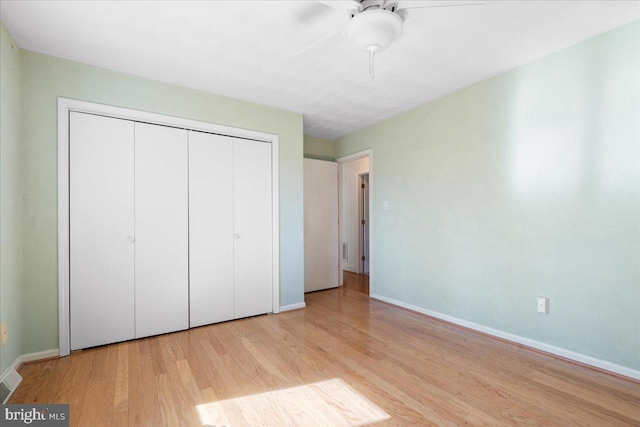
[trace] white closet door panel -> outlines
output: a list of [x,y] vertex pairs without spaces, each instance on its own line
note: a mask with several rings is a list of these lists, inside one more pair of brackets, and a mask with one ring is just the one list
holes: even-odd
[[189,202],[190,326],[194,327],[234,319],[233,234],[233,138],[198,132],[189,132]]
[[234,139],[234,266],[235,288],[235,317],[239,318],[266,313],[272,311],[272,241],[271,144],[253,141]]
[[305,278],[304,291],[309,292],[338,286],[339,260],[338,245],[338,163],[304,158],[304,274]]
[[70,178],[70,348],[75,350],[134,338],[134,246],[130,241],[134,234],[134,122],[93,115],[71,112],[70,117],[69,168]]
[[187,131],[168,127],[136,123],[135,130],[135,295],[136,337],[144,337],[188,328],[188,160]]

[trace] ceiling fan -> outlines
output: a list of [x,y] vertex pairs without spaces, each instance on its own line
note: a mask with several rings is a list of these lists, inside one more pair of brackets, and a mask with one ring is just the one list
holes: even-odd
[[403,0],[317,0],[317,2],[338,10],[344,11],[350,18],[346,29],[333,34],[318,41],[304,48],[292,55],[293,58],[338,35],[344,34],[361,50],[369,53],[369,73],[374,79],[374,63],[375,55],[385,49],[401,35],[404,23],[408,16],[407,10],[412,9],[475,6],[480,6],[484,4],[479,2],[471,3],[458,1],[454,2],[431,4],[423,4],[415,6],[402,6]]

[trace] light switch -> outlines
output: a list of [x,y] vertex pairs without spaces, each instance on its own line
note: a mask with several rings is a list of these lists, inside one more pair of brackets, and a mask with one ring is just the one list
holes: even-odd
[[383,201],[383,208],[384,210],[388,210],[389,208],[389,206],[388,201]]

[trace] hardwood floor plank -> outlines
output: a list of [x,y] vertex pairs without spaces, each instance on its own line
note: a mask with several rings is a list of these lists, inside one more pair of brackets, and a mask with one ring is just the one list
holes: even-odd
[[83,403],[80,412],[80,416],[78,421],[78,425],[110,425],[112,416],[113,406],[114,385],[117,348],[122,344],[117,344],[112,346],[89,350],[90,351],[96,353],[90,370],[87,383],[82,385],[84,396]]
[[169,426],[178,426],[182,425],[174,402],[171,384],[167,374],[163,373],[155,377],[156,385],[156,392],[158,396],[160,413],[162,422],[160,425]]
[[115,387],[113,403],[114,412],[127,412],[129,395],[129,351],[130,343],[125,343],[118,346],[117,350],[118,350],[117,354]]
[[141,383],[141,370],[142,366],[140,354],[141,345],[137,342],[131,342],[128,348],[128,388],[127,392],[128,396],[127,403],[127,417],[128,425],[137,427],[146,425],[144,419],[145,415],[143,407],[143,399],[144,389]]
[[129,412],[129,343],[124,343],[117,346],[118,353],[116,357],[116,362],[115,383],[113,395],[113,411],[111,425],[115,427],[128,426]]
[[162,425],[162,412],[160,404],[160,395],[157,390],[156,382],[157,378],[153,369],[153,358],[150,352],[140,356],[140,374],[138,377],[138,383],[137,388],[139,391],[140,395],[136,401],[140,403],[139,414],[139,422],[148,427],[152,427]]
[[202,340],[201,345],[209,362],[206,366],[206,371],[213,391],[218,399],[226,399],[242,395],[242,390],[236,379],[230,370],[226,369],[225,364],[221,356],[226,356],[226,350],[222,355],[217,352],[211,344],[209,340]]

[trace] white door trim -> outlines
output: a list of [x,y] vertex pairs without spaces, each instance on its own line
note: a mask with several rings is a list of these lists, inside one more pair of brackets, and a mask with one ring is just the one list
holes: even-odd
[[[375,215],[373,207],[373,203],[375,198],[374,193],[373,149],[367,149],[362,151],[343,156],[336,159],[339,164],[367,157],[369,161],[369,246],[369,294],[370,298],[374,293],[375,283],[374,243],[375,237],[372,231],[372,224],[375,224]],[[339,280],[339,285],[343,286],[343,274],[342,269],[340,269]],[[340,226],[339,244],[341,245],[343,239]],[[339,198],[339,212],[341,201]],[[339,180],[343,179],[339,174]],[[341,182],[338,183],[341,189]]]
[[[360,187],[358,190],[358,202],[359,220],[365,220],[365,215],[367,216],[366,221],[366,227],[358,226],[359,232],[359,263],[358,271],[362,270],[362,274],[368,273],[368,269],[364,266],[369,264],[369,251],[367,250],[365,255],[365,239],[367,242],[367,247],[368,249],[369,232],[369,224],[370,220],[368,215],[369,213],[368,208],[365,212],[363,209],[363,203],[364,193]],[[370,196],[369,191],[369,172],[358,173],[358,182],[361,186],[364,182],[364,177],[367,177],[366,191],[367,193],[367,203]],[[362,256],[366,257],[366,261],[362,263]],[[364,229],[366,229],[367,233],[364,233]]]
[[59,355],[64,357],[70,353],[69,319],[69,261],[69,133],[69,112],[73,111],[106,116],[142,122],[225,135],[233,137],[267,142],[272,144],[272,208],[273,282],[272,305],[273,313],[280,313],[279,230],[279,139],[277,135],[227,126],[130,109],[58,97],[58,281]]

